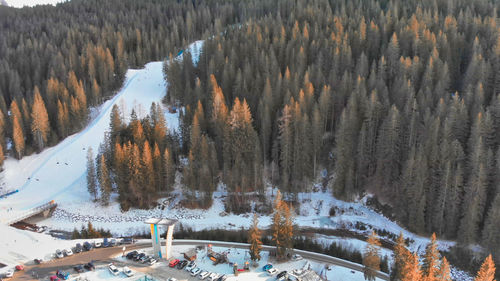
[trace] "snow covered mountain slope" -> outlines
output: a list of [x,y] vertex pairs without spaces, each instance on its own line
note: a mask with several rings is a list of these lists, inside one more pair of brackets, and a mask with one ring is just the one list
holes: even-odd
[[55,5],[58,3],[64,2],[67,0],[6,0],[7,5],[11,7],[17,8],[21,8],[26,6],[28,7],[32,7],[38,5]]
[[[86,190],[86,159],[88,146],[93,148],[95,154],[104,137],[104,133],[109,129],[109,123],[112,107],[116,104],[120,106],[127,117],[134,107],[139,117],[145,116],[149,111],[150,106],[153,102],[160,103],[166,91],[166,85],[162,73],[163,62],[150,62],[142,70],[128,70],[124,85],[120,92],[101,106],[98,113],[84,130],[67,138],[56,146],[45,150],[41,153],[18,160],[10,158],[5,161],[4,170],[0,175],[4,190],[13,189],[19,189],[18,193],[0,200],[0,222],[14,218],[29,209],[54,200],[61,206],[69,202],[80,202],[91,201]],[[178,114],[165,113],[168,127],[174,131],[178,126]],[[189,46],[193,54],[199,54],[199,50],[203,41],[198,41]]]

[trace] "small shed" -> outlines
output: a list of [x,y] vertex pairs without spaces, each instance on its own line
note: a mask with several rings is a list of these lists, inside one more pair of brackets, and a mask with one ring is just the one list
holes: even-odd
[[193,261],[196,260],[197,256],[197,254],[196,249],[190,249],[190,250],[184,253],[184,258],[189,261]]

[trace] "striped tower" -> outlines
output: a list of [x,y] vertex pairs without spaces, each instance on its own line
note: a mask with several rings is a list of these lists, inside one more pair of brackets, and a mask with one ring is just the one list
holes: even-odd
[[[151,218],[144,222],[150,225],[152,246],[154,255],[156,258],[160,259],[164,258],[168,260],[171,254],[171,248],[173,237],[174,227],[178,220],[168,219]],[[161,239],[159,226],[166,226],[165,249],[165,256],[162,255],[161,244],[162,243]]]

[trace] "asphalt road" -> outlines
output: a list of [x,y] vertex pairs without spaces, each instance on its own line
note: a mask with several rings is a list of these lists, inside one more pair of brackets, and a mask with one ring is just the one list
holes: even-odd
[[[111,259],[122,252],[122,246],[115,246],[117,247],[93,249],[92,251],[84,252],[60,259],[56,259],[48,261],[36,266],[33,262],[29,265],[25,265],[25,270],[21,272],[16,272],[11,280],[14,281],[20,280],[25,281],[40,280],[54,274],[58,270],[62,270],[74,273],[73,266],[80,264],[84,264],[93,261],[96,266],[101,265],[105,265],[111,262],[117,262]],[[363,266],[359,264],[321,254],[298,250],[294,250],[304,258],[312,261],[344,267],[357,271],[363,272]],[[172,245],[181,245],[204,246],[210,243],[214,246],[244,249],[248,249],[248,245],[242,243],[222,242],[198,240],[174,240]],[[162,273],[166,273],[181,280],[196,280],[196,278],[192,278],[185,272],[167,268],[162,270]],[[152,243],[138,243],[131,245],[127,245],[126,251],[135,250],[150,247]],[[381,272],[377,272],[377,277],[383,280],[389,280],[389,276],[385,273]],[[273,250],[274,246],[269,246],[263,245],[263,250]],[[137,270],[147,272],[147,269],[134,268]],[[141,266],[140,264],[134,263],[134,267]],[[118,263],[117,266],[124,266]]]

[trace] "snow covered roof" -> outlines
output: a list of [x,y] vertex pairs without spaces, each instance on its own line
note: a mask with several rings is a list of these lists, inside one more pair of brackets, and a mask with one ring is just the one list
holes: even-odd
[[175,219],[157,218],[151,218],[147,220],[143,223],[148,224],[165,225],[169,226],[174,225],[179,221]]

